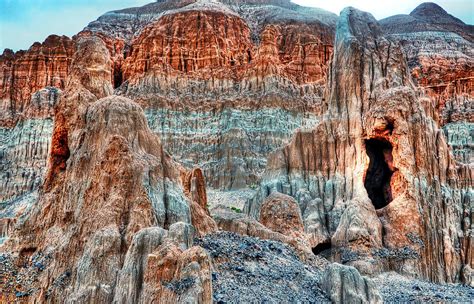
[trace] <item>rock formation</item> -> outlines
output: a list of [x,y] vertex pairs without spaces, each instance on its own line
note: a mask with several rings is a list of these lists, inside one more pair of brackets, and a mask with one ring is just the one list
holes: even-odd
[[[164,148],[189,169],[197,164],[202,168],[208,185],[223,195],[230,189],[238,190],[256,186],[265,167],[268,153],[286,144],[296,128],[313,126],[317,120],[328,62],[331,57],[336,15],[317,9],[304,9],[287,1],[161,1],[141,7],[110,12],[90,24],[80,33],[72,38],[51,36],[42,44],[36,44],[27,52],[6,51],[0,60],[0,68],[4,76],[2,103],[7,107],[16,108],[4,120],[5,147],[0,148],[7,156],[0,161],[5,163],[5,193],[13,193],[0,198],[5,204],[30,205],[44,177],[52,125],[52,110],[28,129],[17,120],[32,118],[32,112],[25,113],[24,108],[32,103],[30,95],[44,86],[51,86],[63,90],[70,71],[75,42],[80,38],[95,35],[103,40],[110,54],[111,79],[120,94],[139,102],[144,109],[150,128],[162,138]],[[36,155],[28,173],[7,167],[22,160],[16,159],[18,149],[27,152],[34,150],[41,144],[43,153]],[[29,132],[31,128],[40,129],[44,135],[37,135],[26,143],[33,148],[22,147],[14,142],[19,133]],[[24,87],[25,80],[14,71],[26,70],[36,58],[43,60],[38,69],[30,67],[28,77],[39,80]],[[28,65],[22,66],[24,57],[28,58]],[[180,33],[186,33],[186,39],[180,38]],[[229,33],[226,28],[232,28],[233,38]],[[208,55],[207,50],[220,50]],[[195,27],[201,17],[201,27]],[[55,92],[54,103],[60,97]],[[193,17],[196,23],[186,22]],[[168,31],[175,33],[168,38]],[[161,51],[156,48],[162,42]],[[50,74],[57,70],[62,73]]]
[[382,299],[374,284],[371,280],[360,275],[356,268],[350,266],[346,266],[335,263],[329,266],[325,271],[322,284],[324,289],[333,303],[382,303]]
[[[322,85],[332,50],[333,22],[324,23],[314,17],[308,21],[300,19],[306,14],[297,13],[294,23],[288,24],[275,21],[265,22],[251,14],[264,14],[265,7],[243,5],[239,10],[218,2],[199,1],[191,5],[165,13],[161,18],[144,28],[133,41],[130,53],[122,66],[124,83],[120,89],[124,95],[140,102],[145,108],[150,125],[154,131],[161,135],[166,149],[180,161],[187,165],[199,163],[202,168],[210,186],[217,189],[241,189],[256,183],[265,166],[267,154],[285,143],[290,137],[293,131],[302,124],[313,125],[321,97]],[[279,10],[278,6],[271,6],[272,10]],[[277,16],[284,15],[278,11]]]
[[[184,192],[180,177],[187,172],[172,160],[162,148],[159,138],[150,131],[141,106],[126,98],[112,95],[110,54],[103,41],[96,37],[86,37],[77,40],[77,49],[64,93],[55,108],[55,122],[46,177],[38,202],[25,220],[7,241],[6,246],[18,252],[19,257],[46,252],[53,257],[47,274],[39,277],[41,288],[32,291],[31,297],[39,300],[69,298],[73,301],[108,302],[112,300],[116,280],[128,248],[133,249],[133,236],[144,228],[155,226],[167,228],[178,222],[192,223],[190,200]],[[198,263],[206,263],[206,256],[198,250],[183,251],[183,256],[177,260],[179,267],[165,278],[172,281],[174,275],[198,259]],[[65,290],[56,291],[54,281],[69,272],[70,283]],[[204,285],[209,262],[202,265]],[[150,245],[151,250],[159,249],[156,245],[163,233],[159,232],[159,239]],[[209,297],[210,292],[205,285],[202,297]],[[175,279],[181,279],[194,274],[183,274]],[[136,284],[142,284],[146,277]]]
[[[261,202],[271,192],[278,191],[297,198],[307,230],[323,239],[330,236],[333,247],[354,251],[365,257],[354,259],[353,264],[368,272],[389,268],[436,281],[454,282],[459,280],[462,266],[471,264],[470,223],[471,211],[469,206],[472,194],[471,168],[458,164],[451,155],[441,130],[426,112],[411,80],[410,72],[398,43],[384,37],[381,29],[371,15],[349,8],[341,13],[337,28],[334,57],[332,62],[323,120],[311,131],[298,131],[288,146],[272,155],[258,195],[246,205],[246,211],[257,219],[261,211]],[[396,263],[386,263],[377,253],[384,247],[391,251],[409,247],[414,254]]]
[[[30,118],[34,112],[23,113],[31,102],[31,94],[47,85],[62,89],[71,63],[75,40],[83,36],[98,35],[110,51],[113,86],[122,94],[140,103],[144,110],[151,129],[161,137],[165,149],[188,168],[197,164],[202,168],[210,190],[219,197],[229,196],[226,190],[254,189],[260,180],[269,154],[287,143],[297,128],[312,128],[320,119],[328,63],[331,57],[337,16],[316,8],[303,8],[288,1],[191,1],[160,1],[141,7],[109,12],[87,26],[84,31],[72,38],[51,36],[42,44],[36,44],[27,52],[5,51],[0,60],[0,68],[3,74],[2,104],[17,112],[6,111],[3,121],[6,146],[0,148],[8,156],[0,160],[7,167],[22,160],[15,159],[18,149],[23,153],[36,150],[40,144],[45,152],[49,147],[50,121],[34,121],[34,126],[23,127],[18,121],[20,117]],[[425,110],[441,125],[457,160],[468,164],[472,158],[472,80],[471,28],[435,5],[423,4],[408,16],[395,16],[381,21],[382,28],[403,45],[415,83],[424,87],[435,102],[426,101]],[[43,179],[46,154],[38,153],[28,172],[5,167],[11,179],[4,182],[6,195],[0,199],[7,204],[29,205]],[[28,142],[29,147],[10,147],[18,134],[33,129],[41,129]],[[199,23],[183,23],[183,18],[199,18],[203,18],[200,28],[192,26]],[[240,35],[228,36],[224,28],[231,28]],[[205,50],[220,49],[209,57]],[[408,27],[404,25],[407,18],[414,22]],[[38,68],[29,68],[39,59]],[[38,79],[25,85],[25,79]],[[179,38],[179,33],[186,33],[186,39]],[[217,203],[211,195],[211,207]],[[175,33],[168,37],[166,30]]]
[[[0,57],[0,93],[1,107],[0,126],[10,126],[14,124],[18,113],[22,113],[27,107],[33,93],[48,86],[60,88],[64,88],[65,84],[65,80],[68,74],[72,56],[74,52],[74,44],[72,40],[65,36],[59,36],[51,35],[42,43],[36,43],[31,46],[29,50],[15,53],[7,48]],[[32,118],[36,116],[42,117],[41,113],[30,113],[29,117]]]
[[[338,16],[322,10],[302,7],[285,0],[162,0],[144,6],[106,13],[72,38],[53,36],[23,52],[4,51],[0,58],[0,173],[0,302],[181,303],[231,301],[240,296],[243,301],[347,301],[380,303],[381,296],[369,279],[359,275],[379,276],[381,294],[389,300],[414,298],[394,297],[385,289],[394,281],[382,277],[390,270],[406,276],[406,280],[473,284],[472,204],[473,196],[473,29],[434,4],[422,4],[409,15],[398,15],[377,22],[371,15],[348,7]],[[464,293],[460,300],[469,298],[468,287],[446,287]],[[275,284],[286,285],[279,291],[274,291]]]
[[68,37],[51,35],[42,43],[34,43],[29,50],[16,52],[6,49],[0,57],[0,184],[0,197],[2,218],[14,218],[30,207],[37,197],[37,190],[41,185],[45,171],[53,124],[52,119],[54,106],[57,102],[69,71],[74,51],[74,42]]
[[456,159],[467,164],[472,163],[473,159],[473,139],[472,135],[474,116],[472,106],[474,99],[473,85],[474,73],[474,33],[474,26],[465,24],[460,20],[450,15],[435,3],[424,3],[418,7],[409,15],[399,15],[387,18],[380,21],[382,27],[391,38],[400,42],[403,46],[414,81],[426,90],[426,94],[433,99],[432,108],[427,109],[427,114],[432,115],[439,125],[443,126],[448,142],[452,148]]

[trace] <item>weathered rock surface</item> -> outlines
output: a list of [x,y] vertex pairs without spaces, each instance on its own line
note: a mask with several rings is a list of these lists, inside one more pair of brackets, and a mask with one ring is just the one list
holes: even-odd
[[[426,111],[442,126],[450,125],[445,128],[446,134],[456,128],[462,128],[463,123],[472,123],[474,119],[474,112],[472,106],[474,102],[473,84],[474,80],[474,26],[465,24],[460,20],[450,15],[435,3],[424,3],[419,6],[409,15],[399,15],[380,20],[381,25],[385,32],[390,34],[391,38],[400,42],[404,49],[413,79],[420,86],[424,88],[426,92],[433,100]],[[472,163],[472,157],[474,153],[473,146],[459,145],[459,141],[448,140],[449,144],[453,149],[456,160],[467,164]],[[472,142],[472,134],[461,135],[463,141]],[[452,135],[445,135],[451,140]]]
[[[25,196],[35,193],[42,183],[42,177],[46,171],[47,163],[47,158],[50,146],[50,142],[53,129],[53,122],[52,118],[54,106],[57,102],[61,93],[57,88],[49,87],[38,91],[31,97],[31,102],[26,110],[26,117],[19,120],[13,128],[9,127],[0,127],[0,179],[1,183],[0,200],[3,204],[9,208],[22,201]],[[14,216],[16,212],[13,212],[8,215]],[[34,115],[42,113],[39,118]]]
[[186,196],[191,199],[191,204],[190,208],[191,214],[191,220],[197,230],[198,234],[202,236],[209,233],[216,232],[217,230],[217,224],[211,217],[208,207],[206,189],[206,184],[201,168],[195,168],[192,170],[181,175],[182,182]]
[[334,58],[329,76],[329,89],[326,96],[326,111],[321,122],[311,131],[298,131],[288,146],[272,155],[258,194],[246,207],[247,214],[259,218],[263,199],[275,190],[295,197],[300,205],[304,220],[309,219],[314,228],[311,232],[321,238],[330,237],[332,245],[362,252],[384,247],[391,249],[409,247],[420,254],[416,266],[411,259],[391,264],[357,266],[369,272],[395,267],[399,271],[437,281],[459,281],[462,264],[471,264],[470,234],[472,183],[470,168],[456,163],[450,153],[442,132],[426,112],[416,94],[402,50],[398,43],[384,37],[381,29],[371,15],[349,8],[341,13],[337,28]]
[[113,303],[148,303],[156,301],[162,303],[187,303],[191,302],[208,303],[212,296],[210,259],[205,251],[199,247],[192,247],[194,234],[192,225],[182,223],[175,223],[169,227],[169,232],[159,227],[146,228],[137,233],[127,253],[123,267],[119,273],[115,296]]
[[[63,89],[65,86],[65,80],[69,73],[69,69],[74,51],[74,44],[72,40],[65,36],[50,35],[43,43],[35,43],[26,51],[21,51],[14,53],[7,48],[0,57],[0,98],[1,102],[0,107],[1,112],[0,121],[0,127],[13,126],[16,121],[18,114],[25,111],[31,99],[33,93],[48,86]],[[30,113],[28,117],[44,117],[41,112],[35,113]]]
[[[265,167],[267,154],[288,142],[294,130],[300,127],[312,127],[317,122],[327,65],[331,57],[336,15],[317,9],[303,8],[288,1],[162,1],[141,7],[107,13],[73,38],[51,36],[42,44],[36,44],[28,51],[14,54],[7,50],[1,58],[0,65],[3,74],[2,105],[15,108],[4,120],[5,145],[17,145],[9,139],[21,132],[27,132],[18,121],[20,117],[50,119],[53,115],[52,111],[24,111],[32,103],[30,95],[48,84],[64,90],[66,77],[71,73],[72,56],[77,39],[94,35],[100,37],[105,43],[110,55],[110,79],[115,89],[124,83],[118,91],[144,106],[149,125],[162,138],[165,149],[187,167],[198,165],[202,168],[208,184],[217,190],[255,187]],[[45,171],[41,163],[47,161],[46,152],[50,144],[46,141],[46,151],[37,157],[41,159],[28,174],[9,168],[7,172],[12,179],[4,181],[5,193],[11,193],[13,179],[18,190],[17,196],[34,192],[43,181]],[[34,137],[27,145],[38,145]],[[2,198],[6,205],[11,203],[10,198]],[[179,33],[187,33],[184,41]],[[25,79],[38,79],[27,83]],[[38,67],[32,66],[38,60]]]
[[[65,80],[69,73],[75,41],[84,36],[97,35],[105,42],[110,54],[113,86],[118,87],[125,81],[120,91],[144,106],[150,128],[159,134],[166,150],[187,167],[198,164],[203,170],[208,184],[218,191],[223,190],[253,188],[259,181],[267,164],[267,155],[289,142],[294,131],[301,127],[311,129],[319,120],[322,113],[323,93],[328,63],[332,53],[334,32],[337,16],[319,9],[301,7],[288,1],[191,1],[159,1],[142,7],[119,10],[105,14],[72,39],[65,37],[51,36],[42,44],[36,44],[28,51],[15,54],[7,50],[1,58],[3,104],[17,110],[4,112],[7,117],[2,124],[10,126],[4,131],[6,140],[23,130],[12,129],[19,117],[52,117],[42,110],[38,114],[23,111],[31,101],[30,95],[47,84],[63,89]],[[441,126],[452,122],[450,130],[466,129],[461,124],[472,121],[472,39],[462,33],[468,33],[471,28],[434,5],[422,5],[409,16],[424,26],[404,26],[400,16],[381,21],[384,29],[403,44],[413,77],[435,101],[424,106]],[[35,192],[19,188],[37,188],[43,178],[44,166],[35,166],[28,174],[8,168],[8,174],[15,180],[21,194]],[[458,141],[449,141],[457,160],[468,163],[474,153],[471,147],[472,136],[457,132]],[[228,36],[222,24],[232,25],[233,32],[240,35]],[[188,23],[182,21],[202,16],[202,22]],[[6,192],[11,192],[11,181],[5,181]],[[186,33],[188,39],[179,38],[178,33]],[[38,156],[46,163],[46,153]],[[34,138],[29,146],[37,145]],[[198,36],[198,29],[206,35]],[[36,79],[25,84],[25,79]],[[10,200],[5,198],[3,202],[10,204]],[[145,68],[154,70],[142,73]],[[32,67],[38,61],[38,68]],[[174,33],[168,37],[167,31]],[[218,201],[210,201],[211,206]]]
[[381,24],[386,32],[390,34],[403,32],[407,33],[414,32],[433,32],[440,31],[457,33],[469,40],[472,41],[474,37],[473,29],[474,30],[473,25],[467,25],[459,19],[449,14],[441,7],[437,3],[427,2],[421,4],[417,7],[408,15],[397,15],[381,20]]
[[[301,214],[301,210],[295,199],[290,196],[275,192],[268,196],[262,205],[259,222],[271,230],[291,238],[292,239],[288,244],[298,244],[295,248],[303,248],[307,247],[308,249],[313,247],[323,240],[313,238],[313,235],[305,233],[304,226]],[[306,251],[304,248],[302,251]]]
[[[111,302],[114,295],[113,291],[128,247],[133,248],[134,234],[150,226],[169,228],[179,245],[189,232],[180,233],[169,226],[178,222],[192,223],[189,197],[185,195],[180,176],[186,172],[165,153],[157,136],[149,130],[143,111],[139,105],[124,97],[112,96],[110,61],[109,53],[103,41],[95,36],[78,39],[78,47],[65,91],[55,108],[55,122],[46,177],[38,202],[6,243],[6,248],[15,251],[21,259],[25,253],[46,252],[53,256],[48,273],[38,277],[40,287],[31,294],[32,299],[44,300],[48,297],[54,301],[67,298],[74,302]],[[183,269],[196,258],[205,261],[204,253],[184,251],[182,259]],[[54,282],[67,272],[71,280],[64,289],[56,290]],[[153,231],[145,231],[149,248],[160,242],[163,232],[154,237]],[[138,235],[135,242],[144,243]],[[144,264],[138,259],[137,265]]]
[[212,303],[212,297],[211,261],[209,255],[202,247],[196,246],[184,251],[171,242],[163,245],[153,253],[148,256],[147,267],[145,274],[143,290],[143,303],[151,303],[155,302],[170,303]]
[[383,303],[382,298],[376,288],[374,283],[369,279],[360,275],[356,268],[350,266],[346,266],[336,263],[329,266],[324,272],[321,285],[323,289],[331,300],[332,303]]
[[[107,13],[73,38],[50,36],[43,44],[36,43],[27,51],[5,51],[0,58],[0,238],[2,245],[0,302],[25,301],[121,303],[230,301],[240,296],[243,300],[325,302],[320,279],[327,258],[354,266],[365,275],[391,271],[432,281],[472,283],[473,123],[473,76],[472,29],[433,4],[423,4],[408,16],[397,16],[381,21],[380,27],[371,15],[349,8],[343,11],[336,28],[336,15],[320,10],[301,7],[286,0],[163,0],[141,7]],[[333,282],[352,281],[334,295],[334,301],[360,288],[363,302],[379,302],[377,293],[359,286],[366,281],[352,271],[338,270]],[[441,299],[431,292],[398,290],[399,298],[387,291],[387,285],[407,286],[415,281],[381,280],[387,300]],[[469,298],[469,288],[423,284],[446,293],[446,300]],[[240,201],[256,192],[242,215]],[[251,237],[215,232],[220,229]],[[201,247],[193,246],[195,235]],[[275,292],[277,283],[285,287]]]
[[[185,164],[197,163],[202,167],[209,184],[218,189],[240,189],[256,183],[265,166],[268,153],[284,144],[296,128],[306,124],[313,125],[316,120],[327,66],[332,50],[331,44],[333,23],[325,24],[315,18],[313,22],[298,20],[291,24],[270,22],[252,25],[249,11],[238,11],[221,3],[215,2],[208,6],[204,0],[169,12],[143,29],[132,43],[133,47],[123,66],[124,83],[120,89],[124,95],[137,100],[145,107],[150,125],[162,137],[166,150]],[[253,5],[254,13],[265,9]],[[293,12],[298,16],[305,14]]]

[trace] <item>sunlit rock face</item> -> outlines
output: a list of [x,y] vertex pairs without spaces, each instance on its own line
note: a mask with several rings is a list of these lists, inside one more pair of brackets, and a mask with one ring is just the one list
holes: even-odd
[[465,131],[473,128],[468,125],[474,122],[474,42],[473,27],[450,15],[436,4],[426,3],[419,6],[408,15],[399,15],[387,18],[380,21],[382,27],[389,36],[401,43],[405,52],[412,76],[416,84],[425,89],[426,94],[431,97],[430,105],[431,109],[427,110],[443,128],[449,144],[453,149],[456,160],[468,164],[472,161],[474,151],[472,145],[473,138],[472,131]]
[[[319,118],[328,63],[331,57],[336,15],[317,9],[303,8],[286,1],[223,1],[162,1],[141,7],[107,13],[87,26],[82,32],[72,38],[51,36],[42,44],[35,44],[29,51],[13,53],[7,50],[0,58],[2,77],[2,104],[6,107],[2,117],[4,150],[7,155],[2,161],[9,167],[18,161],[9,161],[20,147],[14,147],[14,137],[23,132],[20,118],[41,118],[34,123],[50,125],[49,131],[39,126],[45,140],[32,138],[28,145],[35,145],[35,140],[40,140],[45,145],[35,157],[41,165],[34,164],[28,175],[5,166],[6,180],[0,185],[5,188],[3,202],[9,202],[11,189],[17,189],[16,196],[37,190],[43,180],[50,140],[53,110],[26,111],[38,90],[46,86],[64,89],[67,77],[71,72],[72,57],[78,39],[95,35],[103,40],[110,54],[111,83],[118,93],[139,102],[153,131],[160,135],[165,149],[177,160],[190,167],[197,164],[203,168],[208,185],[219,191],[255,188],[265,167],[268,154],[287,143],[297,128],[312,128]],[[25,79],[36,79],[27,84]]]
[[[469,232],[471,212],[470,205],[472,190],[471,168],[456,162],[451,153],[443,132],[424,107],[424,101],[416,90],[402,49],[398,42],[384,36],[381,28],[371,15],[348,7],[341,14],[337,27],[334,56],[330,73],[324,113],[321,120],[312,131],[297,131],[290,144],[270,157],[258,194],[246,204],[246,212],[258,219],[263,199],[275,190],[292,196],[298,200],[306,230],[322,242],[329,239],[333,247],[339,248],[332,258],[344,260],[344,252],[355,252],[349,263],[368,273],[390,269],[437,281],[458,282],[463,265],[472,263]],[[388,262],[393,252],[400,252],[401,248],[406,248],[406,254],[395,262]]]
[[[133,41],[130,53],[122,65],[124,83],[118,90],[122,94],[140,102],[145,107],[150,127],[161,136],[165,149],[181,162],[188,165],[197,163],[202,167],[209,186],[220,190],[241,189],[257,184],[265,167],[268,154],[288,142],[294,131],[300,127],[312,127],[319,119],[327,67],[332,51],[332,41],[335,18],[328,14],[312,14],[289,5],[290,8],[273,3],[269,6],[224,4],[216,1],[200,1],[179,9],[166,12],[156,21],[146,26]],[[273,15],[268,19],[255,17],[259,15]]]
[[[286,0],[158,1],[145,6],[106,13],[72,38],[51,36],[42,44],[36,43],[27,51],[13,52],[6,50],[0,58],[0,240],[19,263],[43,258],[48,270],[21,288],[35,287],[28,299],[39,301],[67,298],[80,302],[151,302],[166,298],[184,302],[208,301],[212,297],[210,258],[202,248],[192,246],[192,239],[221,229],[286,243],[307,257],[322,254],[356,267],[366,275],[388,270],[441,282],[468,282],[472,267],[472,240],[473,80],[472,28],[431,5],[419,7],[409,16],[377,21],[370,15],[348,7],[340,17],[322,10],[301,7]],[[169,281],[188,282],[191,277],[194,283],[178,293],[167,288]],[[15,291],[1,291],[0,302],[15,300]],[[207,208],[218,205],[216,223]]]

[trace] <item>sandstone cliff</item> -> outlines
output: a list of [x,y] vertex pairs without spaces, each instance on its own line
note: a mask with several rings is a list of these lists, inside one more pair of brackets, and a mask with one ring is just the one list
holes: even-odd
[[[312,127],[317,120],[328,62],[331,57],[336,15],[316,9],[304,9],[287,1],[250,2],[246,1],[209,2],[203,1],[162,1],[145,6],[107,13],[73,38],[51,36],[42,44],[36,44],[26,52],[5,52],[0,61],[2,72],[2,103],[5,109],[2,121],[2,154],[6,156],[0,160],[3,171],[1,200],[5,205],[30,206],[44,177],[52,127],[52,105],[57,102],[61,92],[53,89],[48,97],[45,93],[32,94],[46,86],[64,89],[66,77],[70,74],[71,64],[76,41],[82,37],[96,35],[104,41],[110,54],[111,81],[118,93],[139,102],[144,109],[149,124],[153,131],[161,136],[165,149],[190,169],[195,163],[202,167],[208,184],[218,191],[229,189],[242,189],[255,186],[265,166],[268,153],[285,144],[298,127]],[[25,134],[31,134],[25,142],[19,143],[14,140]],[[18,207],[15,212],[2,212],[8,217],[18,214]],[[22,161],[23,156],[32,154],[35,158]],[[38,95],[46,101],[38,102]],[[186,32],[185,40],[180,34]]]
[[[53,36],[23,52],[4,51],[0,59],[0,239],[3,243],[0,270],[6,274],[0,301],[11,301],[23,296],[25,301],[118,302],[204,302],[235,297],[241,289],[249,293],[256,286],[263,287],[254,296],[262,300],[273,291],[264,282],[284,282],[303,269],[311,269],[296,281],[299,298],[290,287],[271,299],[340,300],[364,284],[371,287],[362,298],[381,301],[377,291],[351,267],[326,271],[326,282],[320,278],[329,259],[354,266],[364,274],[375,275],[391,270],[409,276],[437,282],[463,282],[472,285],[473,114],[473,76],[472,29],[433,4],[423,4],[407,16],[395,16],[378,22],[369,14],[348,7],[339,16],[321,10],[301,7],[286,0],[162,0],[140,7],[106,13],[72,38]],[[288,263],[289,269],[246,277],[261,259],[276,267]],[[246,197],[254,197],[247,202],[244,215],[239,209]],[[244,235],[216,233],[218,229]],[[7,272],[3,266],[14,264]]]
[[[237,11],[220,3],[200,1],[180,9],[168,12],[157,21],[144,28],[133,42],[129,55],[123,65],[124,82],[119,90],[126,96],[139,101],[144,107],[153,130],[161,135],[166,149],[180,161],[186,164],[199,163],[210,185],[217,189],[240,189],[256,183],[265,165],[267,153],[284,144],[298,126],[307,124],[312,125],[318,114],[327,65],[332,51],[332,23],[326,24],[313,17],[312,21],[300,20],[304,13],[296,13],[295,21],[288,24],[278,20],[265,23],[253,24],[249,17],[251,13],[266,14],[267,7],[243,6]],[[275,6],[271,9],[279,12],[280,7]]]
[[[31,255],[46,254],[52,259],[46,266],[49,271],[38,277],[38,283],[31,293],[31,299],[57,301],[61,298],[68,298],[72,301],[90,301],[94,302],[111,301],[118,274],[128,248],[132,248],[134,235],[144,228],[156,226],[168,229],[176,222],[193,223],[192,209],[207,208],[198,204],[205,199],[205,193],[192,189],[184,191],[180,177],[187,172],[172,160],[162,148],[159,138],[149,130],[142,108],[129,99],[112,95],[110,54],[104,42],[99,37],[85,37],[77,39],[77,48],[64,92],[55,108],[55,121],[48,163],[49,168],[37,203],[12,234],[6,245],[17,254],[18,259],[28,259]],[[206,263],[206,255],[198,250],[183,253],[183,265],[192,262],[195,257]],[[54,282],[66,273],[70,281],[67,289],[58,291]],[[195,177],[199,185],[204,184],[202,175]],[[157,241],[149,250],[156,250],[161,242]],[[4,290],[6,299],[15,290]],[[203,221],[208,215],[203,215],[193,221]],[[147,295],[147,297],[160,299],[161,295]],[[195,201],[198,205],[194,207],[189,206]],[[171,280],[175,272],[171,271],[171,277],[167,278]],[[212,226],[205,231],[213,232]],[[142,278],[136,284],[142,284]]]
[[399,15],[380,20],[383,29],[391,38],[400,42],[404,49],[413,79],[419,86],[424,88],[427,95],[432,98],[432,109],[427,110],[444,130],[445,134],[457,160],[467,164],[472,163],[474,155],[472,134],[474,126],[474,114],[472,106],[474,102],[474,44],[474,26],[465,24],[460,20],[450,15],[435,3],[425,3],[419,6],[408,15]]
[[[415,89],[401,48],[397,42],[384,37],[382,30],[371,15],[349,8],[341,13],[337,28],[334,56],[328,78],[326,111],[321,122],[311,131],[298,131],[288,146],[272,155],[258,195],[245,206],[250,215],[258,217],[262,199],[274,190],[296,197],[299,203],[307,231],[316,235],[321,240],[329,239],[333,247],[356,252],[357,257],[351,262],[364,271],[375,272],[385,269],[391,269],[437,281],[459,281],[463,265],[472,265],[470,234],[472,183],[472,168],[459,164],[453,159],[442,132],[424,108],[423,101]],[[396,262],[378,253],[400,250],[407,247],[410,254]]]

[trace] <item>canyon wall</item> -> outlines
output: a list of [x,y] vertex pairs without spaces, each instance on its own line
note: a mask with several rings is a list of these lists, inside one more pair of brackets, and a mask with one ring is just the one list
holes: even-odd
[[[49,269],[30,281],[18,281],[16,286],[2,286],[2,299],[7,301],[20,291],[39,301],[66,299],[73,301],[109,302],[113,300],[113,290],[117,280],[128,280],[129,271],[119,274],[122,266],[134,269],[140,261],[135,258],[124,264],[124,259],[139,246],[149,240],[148,251],[157,250],[156,254],[170,255],[178,260],[182,267],[192,262],[202,263],[203,270],[195,270],[198,275],[202,274],[202,284],[210,284],[209,259],[206,253],[196,248],[186,251],[190,246],[194,232],[187,232],[191,240],[181,239],[183,231],[194,231],[190,224],[194,225],[197,235],[214,231],[213,221],[202,209],[206,199],[202,188],[205,183],[201,174],[194,172],[190,175],[165,152],[158,137],[149,130],[142,108],[130,99],[114,95],[111,81],[111,57],[105,43],[99,37],[82,37],[77,39],[77,48],[64,91],[54,109],[54,125],[45,180],[36,202],[26,216],[20,218],[5,245],[10,250],[16,251],[17,259],[29,259],[33,254],[40,259],[47,256],[41,263]],[[163,295],[156,295],[154,286],[161,283],[163,278],[156,279],[153,274],[139,273],[137,284],[149,284],[152,290],[141,295],[149,301],[173,296],[173,292],[167,292]],[[164,239],[177,239],[177,245],[182,241],[187,245],[179,248]],[[67,288],[55,284],[66,276],[68,280]],[[133,296],[122,293],[121,298],[127,301]],[[210,290],[197,297],[209,298]],[[136,240],[138,231],[142,233],[142,240]],[[209,224],[205,228],[202,224],[207,219]],[[171,260],[169,265],[163,271],[175,264]],[[170,280],[177,274],[172,270]],[[182,273],[183,278],[192,274]]]
[[[160,135],[166,150],[189,168],[198,163],[203,169],[209,185],[218,190],[255,187],[265,166],[268,153],[285,144],[298,127],[312,127],[317,122],[327,65],[331,57],[336,15],[314,9],[304,10],[286,1],[279,3],[236,3],[171,1],[154,3],[140,8],[126,9],[105,14],[71,39],[65,37],[51,36],[43,43],[36,43],[27,51],[12,52],[7,50],[0,58],[3,113],[2,120],[1,165],[4,169],[1,196],[3,217],[13,217],[22,208],[10,206],[28,206],[43,181],[52,130],[53,107],[66,84],[77,39],[96,35],[104,41],[111,56],[111,81],[117,93],[136,100],[145,110],[148,122],[154,132]],[[44,88],[52,92],[38,91]]]
[[313,131],[297,131],[290,144],[270,157],[258,194],[246,204],[246,213],[258,219],[263,198],[275,191],[293,196],[298,200],[307,232],[313,233],[320,243],[330,242],[338,252],[334,258],[345,260],[348,251],[354,254],[348,261],[363,271],[371,273],[390,269],[435,281],[450,282],[458,281],[464,266],[472,265],[471,233],[472,167],[458,162],[454,159],[441,129],[425,109],[431,106],[415,87],[401,47],[398,42],[384,36],[381,28],[370,14],[347,8],[341,14],[337,28],[334,56],[328,78],[328,90],[325,97],[325,112]]
[[[0,238],[17,251],[20,260],[39,253],[54,257],[50,275],[38,279],[44,288],[32,298],[55,297],[57,282],[69,280],[65,294],[75,299],[113,300],[109,291],[117,286],[145,286],[141,294],[129,290],[112,296],[119,300],[149,300],[171,295],[166,293],[152,272],[172,269],[183,280],[187,275],[183,268],[150,263],[150,272],[143,275],[144,257],[152,253],[156,259],[167,258],[170,263],[199,263],[200,300],[209,296],[209,261],[204,251],[192,247],[191,223],[199,236],[218,229],[206,208],[227,202],[234,207],[249,196],[245,211],[258,220],[261,205],[270,194],[277,191],[296,198],[311,245],[335,248],[334,259],[352,264],[365,273],[377,273],[387,269],[440,282],[460,282],[462,270],[472,266],[472,240],[473,80],[472,28],[433,6],[422,6],[408,16],[394,16],[379,23],[368,14],[346,8],[340,17],[318,9],[300,7],[286,0],[230,1],[158,1],[142,7],[108,12],[72,38],[53,36],[23,52],[4,51],[0,58]],[[162,245],[175,229],[186,231],[186,245]],[[99,254],[110,260],[95,263],[86,257]],[[86,275],[84,269],[104,266],[107,270]],[[161,286],[160,293],[152,295],[152,286]],[[105,242],[110,247],[97,248],[96,242]],[[105,282],[103,287],[87,289],[99,282]],[[413,26],[405,27],[407,17]],[[138,275],[129,269],[141,269]]]
[[467,164],[472,163],[474,155],[473,149],[474,119],[473,105],[474,101],[474,44],[473,26],[465,24],[460,20],[450,15],[435,3],[424,3],[408,15],[398,15],[381,20],[381,25],[385,32],[393,39],[400,42],[404,49],[413,79],[419,86],[425,88],[425,94],[431,98],[435,111],[431,114],[443,129],[450,145],[457,160]]
[[266,164],[266,155],[286,143],[296,128],[314,125],[318,118],[326,70],[332,52],[331,39],[331,27],[322,23],[267,24],[258,35],[259,45],[252,40],[252,31],[246,21],[221,4],[209,7],[196,4],[190,8],[174,11],[146,27],[132,43],[131,51],[123,65],[124,82],[120,90],[124,95],[140,102],[144,106],[151,128],[161,135],[166,149],[178,160],[186,164],[199,163],[203,169],[209,185],[218,189],[239,189],[256,184]]

